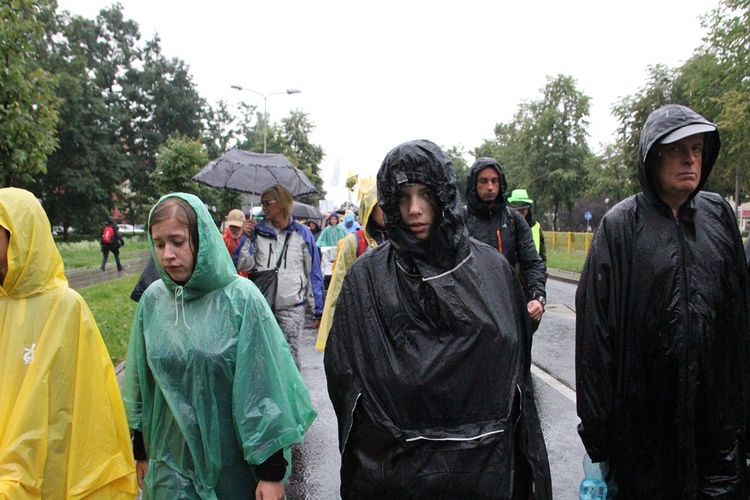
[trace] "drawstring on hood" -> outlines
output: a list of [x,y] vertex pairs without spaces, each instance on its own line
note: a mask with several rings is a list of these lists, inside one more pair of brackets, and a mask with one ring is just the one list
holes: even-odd
[[[179,325],[178,324],[179,312],[179,306],[180,304],[182,308],[183,323],[189,331],[190,329],[189,325],[186,322],[186,317],[185,312],[184,301],[183,286],[176,286],[174,291],[175,303],[175,326]],[[180,301],[178,306],[178,299]]]

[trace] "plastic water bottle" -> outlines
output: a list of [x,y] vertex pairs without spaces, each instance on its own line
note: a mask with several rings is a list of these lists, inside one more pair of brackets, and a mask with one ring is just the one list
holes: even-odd
[[606,500],[607,496],[607,485],[604,479],[607,473],[607,468],[606,463],[593,463],[586,452],[583,459],[583,465],[585,476],[580,485],[579,492],[579,500]]

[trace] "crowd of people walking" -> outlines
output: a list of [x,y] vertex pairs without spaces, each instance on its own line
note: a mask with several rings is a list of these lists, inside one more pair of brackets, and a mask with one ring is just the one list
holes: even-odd
[[[299,222],[292,214],[293,196],[282,184],[269,187],[261,193],[262,221],[236,208],[226,215],[222,235],[199,197],[181,192],[164,195],[150,210],[147,230],[152,260],[132,296],[139,303],[132,324],[122,392],[97,326],[83,298],[69,288],[46,214],[34,194],[10,187],[0,192],[0,498],[133,498],[142,490],[143,498],[285,498],[284,484],[292,469],[291,448],[300,443],[316,416],[298,365],[306,314],[318,332],[315,346],[323,355],[328,394],[337,418],[342,498],[552,498],[552,479],[531,376],[531,340],[545,314],[547,269],[544,233],[534,215],[533,193],[511,181],[496,158],[478,158],[469,171],[465,193],[459,193],[455,170],[447,154],[431,141],[415,140],[395,146],[385,157],[375,179],[361,180],[357,209]],[[641,192],[613,206],[597,227],[576,294],[576,373],[578,432],[591,462],[600,469],[610,498],[749,498],[747,460],[750,405],[749,259],[729,203],[704,189],[721,149],[718,126],[686,107],[669,104],[653,111],[641,131],[638,169]],[[110,252],[121,271],[118,249],[124,243],[113,220],[102,231],[103,271]],[[328,248],[333,256],[330,274],[324,271]]]

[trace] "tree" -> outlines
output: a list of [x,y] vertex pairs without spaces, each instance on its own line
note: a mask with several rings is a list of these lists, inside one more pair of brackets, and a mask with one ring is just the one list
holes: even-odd
[[203,112],[205,104],[197,91],[184,61],[177,58],[167,59],[162,54],[157,35],[152,40],[148,41],[143,51],[143,68],[130,68],[122,80],[122,94],[128,103],[132,115],[128,121],[122,124],[123,134],[128,153],[135,157],[134,168],[129,178],[137,185],[141,195],[154,202],[159,195],[150,183],[150,173],[155,169],[155,160],[159,148],[171,134],[181,134],[189,138],[197,139],[203,136]]
[[495,129],[495,139],[492,143],[486,142],[475,151],[475,156],[493,156],[504,168],[509,191],[515,188],[525,188],[535,200],[539,217],[548,212],[553,214],[553,226],[557,231],[558,215],[562,208],[566,209],[570,220],[574,202],[581,195],[585,171],[584,165],[591,154],[587,142],[587,132],[590,98],[577,89],[575,80],[571,76],[559,75],[554,78],[548,77],[540,100],[522,103],[511,123],[497,125]]
[[698,111],[716,122],[720,130],[722,142],[722,152],[709,179],[710,189],[727,196],[732,193],[739,204],[750,192],[750,179],[740,173],[750,162],[750,83],[750,28],[750,0],[722,0],[718,7],[703,17],[703,25],[709,29],[709,34],[701,50],[683,66],[680,83]]
[[36,174],[45,172],[47,155],[51,153],[57,145],[54,131],[58,118],[59,101],[54,92],[55,78],[40,66],[36,60],[38,54],[42,51],[48,26],[51,22],[56,4],[53,0],[16,0],[12,2],[3,2],[0,6],[0,92],[0,185],[11,186],[23,181],[31,181]]
[[447,149],[443,148],[447,155],[453,163],[456,175],[456,183],[459,195],[462,199],[465,197],[467,178],[469,171],[469,166],[464,156],[465,152],[463,146],[453,146]]
[[177,134],[169,137],[165,143],[160,146],[156,161],[156,168],[150,175],[152,184],[159,195],[175,192],[182,192],[191,193],[201,197],[203,189],[200,184],[192,181],[192,177],[208,162],[208,157],[200,140],[189,138],[180,134]]
[[127,107],[118,91],[118,80],[132,64],[137,54],[132,48],[139,37],[137,25],[124,19],[120,7],[102,10],[95,21],[63,13],[58,16],[56,26],[49,37],[52,41],[47,52],[40,60],[49,71],[57,74],[58,82],[56,92],[62,99],[56,133],[60,146],[49,158],[47,172],[28,186],[40,194],[51,221],[65,227],[74,226],[82,231],[98,228],[114,206],[119,189],[128,174],[130,160],[119,136],[120,124],[127,119]]
[[306,175],[318,190],[320,194],[305,196],[301,201],[310,204],[317,205],[317,201],[324,199],[326,192],[323,188],[323,181],[320,175],[320,165],[325,155],[323,148],[310,142],[309,137],[315,126],[310,120],[308,114],[298,110],[293,110],[288,118],[282,118],[282,130],[281,134],[284,147],[291,162]]

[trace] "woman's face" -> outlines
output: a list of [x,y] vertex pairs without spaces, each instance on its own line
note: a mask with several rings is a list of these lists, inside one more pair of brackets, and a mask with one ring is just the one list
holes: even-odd
[[159,262],[173,281],[179,285],[184,285],[190,278],[194,270],[195,260],[187,225],[172,218],[151,225],[151,232],[156,256]]

